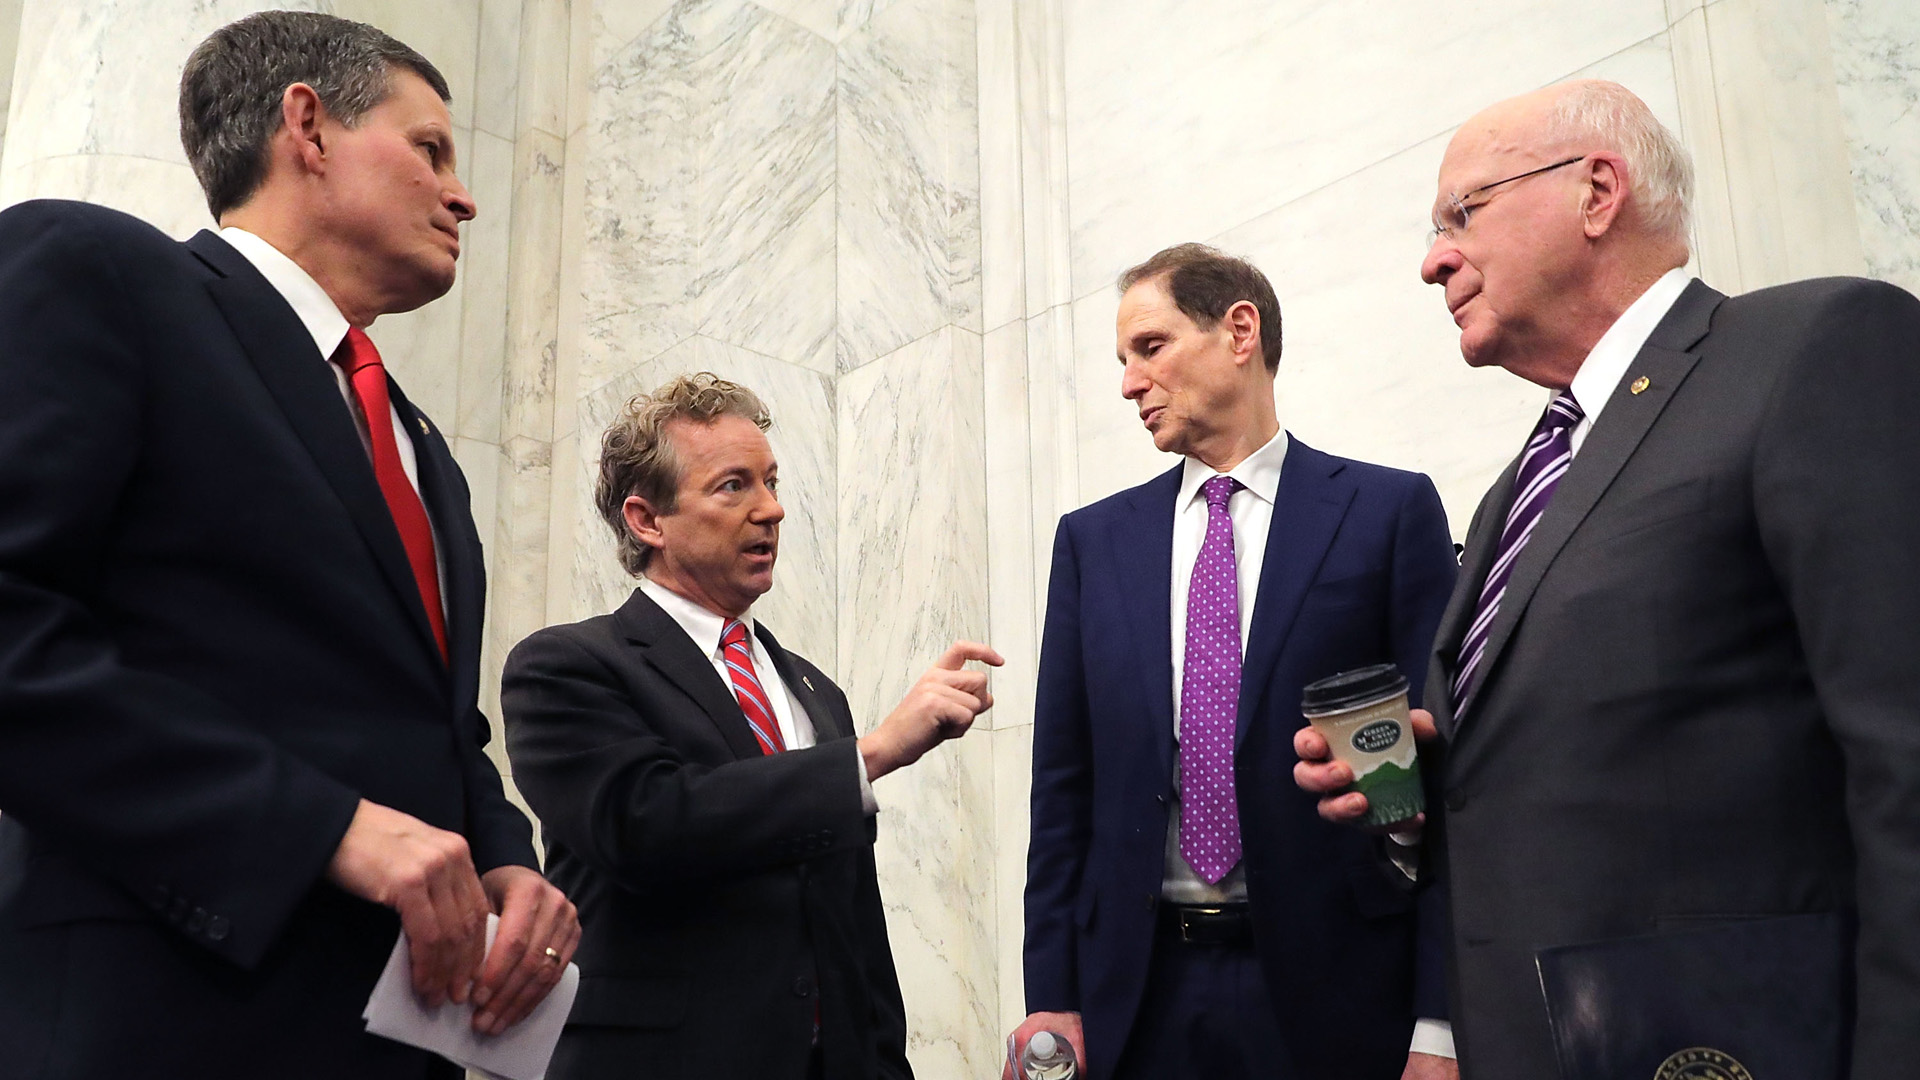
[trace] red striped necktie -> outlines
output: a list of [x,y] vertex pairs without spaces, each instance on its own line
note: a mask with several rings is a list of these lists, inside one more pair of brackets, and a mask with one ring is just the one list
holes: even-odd
[[764,754],[777,754],[786,749],[770,700],[758,677],[751,657],[747,630],[741,620],[729,620],[723,630],[723,656],[736,698]]
[[373,342],[360,328],[350,328],[342,348],[336,354],[366,419],[376,480],[402,540],[433,634],[444,662],[449,654],[432,530],[420,496],[407,476],[399,452],[391,412],[386,373]]

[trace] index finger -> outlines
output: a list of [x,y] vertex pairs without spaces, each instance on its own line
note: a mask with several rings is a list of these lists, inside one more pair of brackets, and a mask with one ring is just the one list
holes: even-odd
[[951,670],[958,670],[968,659],[985,663],[991,666],[1002,666],[1005,662],[1003,657],[989,646],[984,644],[970,641],[955,641],[936,661],[934,666]]
[[1316,762],[1324,760],[1329,756],[1330,748],[1324,736],[1311,726],[1299,728],[1294,734],[1293,744],[1296,753],[1303,761]]
[[486,990],[489,1001],[499,993],[508,976],[523,959],[534,936],[534,924],[538,908],[536,903],[518,902],[510,895],[499,914],[499,922],[492,945],[487,951],[480,979],[481,986]]

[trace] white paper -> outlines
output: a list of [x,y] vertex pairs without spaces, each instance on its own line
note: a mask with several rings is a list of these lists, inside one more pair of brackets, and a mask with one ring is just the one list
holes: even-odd
[[[576,995],[580,976],[577,966],[570,963],[549,995],[518,1023],[496,1036],[477,1034],[472,1027],[474,1007],[447,1001],[436,1009],[428,1009],[412,990],[409,942],[403,930],[363,1012],[368,1032],[433,1052],[455,1063],[499,1080],[542,1080]],[[487,931],[489,950],[497,931],[498,917],[489,913]]]

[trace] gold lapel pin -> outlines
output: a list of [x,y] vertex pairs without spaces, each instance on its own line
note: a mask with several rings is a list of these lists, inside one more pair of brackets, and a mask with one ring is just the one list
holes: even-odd
[[1630,386],[1630,392],[1636,396],[1650,387],[1650,379],[1645,376],[1641,376],[1634,381]]
[[416,418],[422,433],[430,436],[431,430],[425,418]]
[[803,674],[802,679],[803,683],[809,691],[817,692],[811,683],[810,678]]

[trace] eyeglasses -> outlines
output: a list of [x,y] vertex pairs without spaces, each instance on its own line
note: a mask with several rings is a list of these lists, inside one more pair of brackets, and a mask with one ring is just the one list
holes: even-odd
[[1429,248],[1441,235],[1451,239],[1468,227],[1472,213],[1486,204],[1467,205],[1466,200],[1491,189],[1585,160],[1588,155],[1583,154],[1483,185],[1464,194],[1449,195],[1446,206],[1440,210],[1432,221],[1432,228],[1427,238]]

